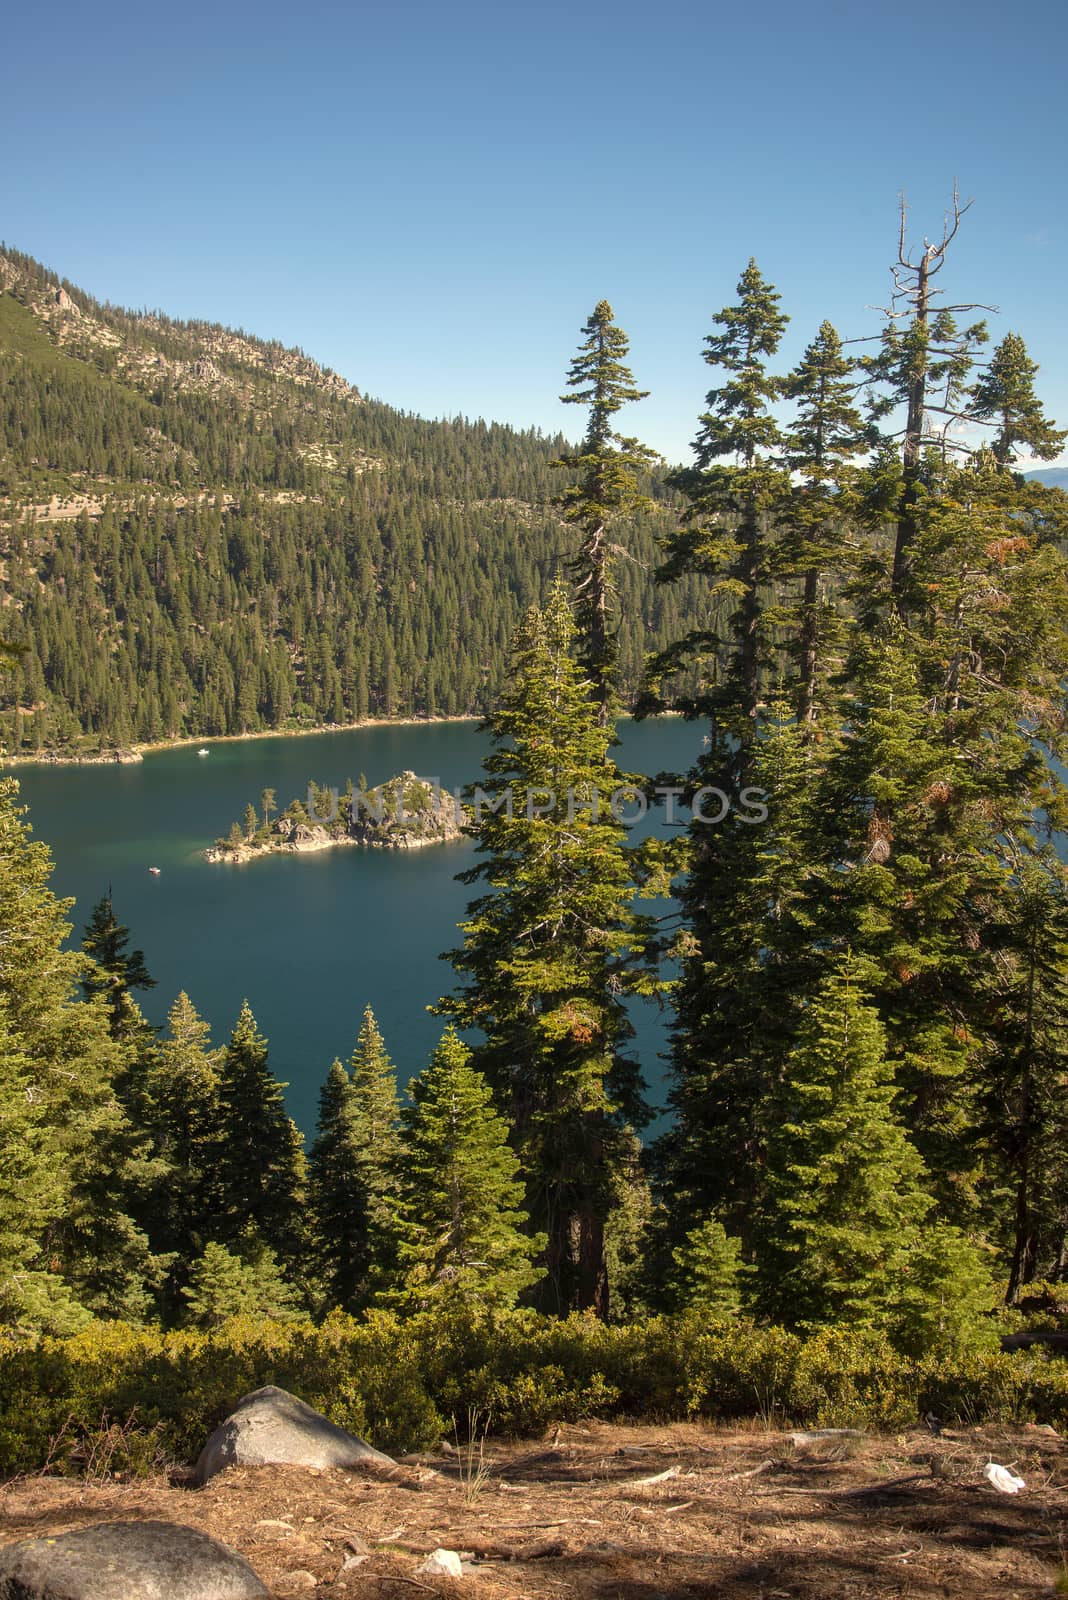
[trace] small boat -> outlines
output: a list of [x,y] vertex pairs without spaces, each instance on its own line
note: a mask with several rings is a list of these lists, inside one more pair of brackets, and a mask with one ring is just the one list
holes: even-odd
[[202,747],[198,749],[197,753],[199,757],[206,757],[210,754],[210,750],[206,747]]
[[148,870],[151,875],[155,876],[159,876],[161,872],[160,868],[156,866],[150,866]]

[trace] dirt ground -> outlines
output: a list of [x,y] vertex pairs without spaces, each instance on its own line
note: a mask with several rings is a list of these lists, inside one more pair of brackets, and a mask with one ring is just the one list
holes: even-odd
[[[1027,1427],[912,1432],[896,1436],[800,1438],[759,1428],[730,1430],[698,1425],[622,1426],[595,1424],[562,1427],[542,1444],[485,1441],[481,1455],[464,1447],[408,1459],[387,1477],[280,1467],[231,1469],[200,1490],[165,1475],[128,1484],[38,1477],[0,1486],[0,1544],[119,1518],[172,1520],[207,1531],[241,1552],[276,1596],[318,1595],[347,1600],[415,1600],[421,1595],[472,1600],[807,1600],[852,1600],[889,1596],[1014,1600],[1051,1595],[1068,1564],[1068,1446],[1050,1429]],[[463,1579],[434,1578],[418,1571],[427,1554],[439,1546],[462,1553]],[[998,1493],[981,1475],[990,1459],[1017,1470],[1027,1488],[1015,1496]]]

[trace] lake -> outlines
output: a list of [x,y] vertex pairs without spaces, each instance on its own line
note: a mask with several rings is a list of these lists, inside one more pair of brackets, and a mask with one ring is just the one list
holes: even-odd
[[[440,954],[459,943],[456,926],[473,891],[454,878],[474,857],[470,840],[408,852],[347,847],[299,856],[272,856],[241,865],[207,864],[201,852],[271,786],[280,808],[307,793],[308,779],[339,788],[365,774],[372,786],[406,769],[439,780],[446,789],[477,780],[488,741],[473,722],[369,727],[330,734],[209,743],[210,756],[200,758],[195,747],[153,752],[137,765],[19,767],[15,770],[36,838],[48,842],[57,865],[51,885],[60,896],[75,896],[73,941],[79,941],[93,904],[111,889],[116,916],[131,929],[131,946],[142,949],[158,987],[137,998],[151,1021],[159,1025],[182,988],[212,1026],[214,1043],[224,1042],[246,996],[269,1043],[272,1070],[286,1083],[289,1110],[306,1135],[314,1134],[319,1089],[334,1055],[348,1059],[365,1004],[372,1004],[403,1084],[422,1069],[443,1025],[425,1009],[453,986],[453,973]],[[700,728],[671,718],[621,725],[620,766],[651,773],[688,768],[700,747]],[[638,1048],[654,1102],[662,1100],[665,1018],[651,1005],[637,1008]]]

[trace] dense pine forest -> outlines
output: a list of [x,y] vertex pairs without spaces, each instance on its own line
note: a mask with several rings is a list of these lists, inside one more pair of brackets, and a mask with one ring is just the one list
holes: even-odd
[[[0,252],[0,558],[4,562],[7,636],[25,649],[0,701],[0,735],[11,752],[94,750],[194,736],[346,723],[367,718],[484,713],[500,695],[510,634],[526,606],[538,599],[570,548],[562,511],[553,503],[564,479],[553,466],[566,442],[479,421],[427,422],[367,399],[302,355],[228,330],[102,306],[25,256]],[[625,620],[620,646],[623,692],[636,694],[647,649],[662,646],[699,615],[697,585],[668,592],[655,586],[656,534],[666,531],[671,494],[650,457],[647,492],[625,531],[631,558],[617,575]]]
[[[8,669],[12,746],[275,726],[289,719],[484,708],[491,747],[469,831],[478,845],[436,1049],[404,1097],[370,1005],[346,1062],[325,1063],[319,1123],[306,1142],[289,1118],[254,1016],[238,995],[230,1040],[216,1044],[185,994],[157,1034],[138,1009],[152,966],[106,898],[68,949],[69,908],[51,894],[48,848],[30,840],[11,779],[1,793],[3,1166],[0,1200],[0,1311],[13,1328],[66,1334],[96,1319],[211,1330],[236,1313],[298,1323],[349,1316],[580,1317],[585,1362],[597,1329],[665,1317],[749,1329],[753,1339],[850,1338],[890,1362],[989,1350],[1020,1326],[1062,1336],[1068,1265],[1068,606],[1068,498],[1018,473],[1020,455],[1054,460],[1067,437],[1042,411],[1035,363],[1015,332],[993,340],[971,303],[939,292],[964,211],[955,201],[943,234],[897,251],[894,305],[871,339],[851,347],[824,321],[791,371],[775,364],[789,316],[753,260],[703,343],[712,378],[690,465],[665,476],[617,416],[644,398],[610,304],[595,305],[564,383],[586,424],[576,445],[483,425],[422,423],[362,400],[294,354],[223,332],[100,308],[9,253],[7,296],[8,639],[26,649]],[[701,757],[687,775],[624,775],[612,757],[615,716],[640,691],[639,714],[678,709],[704,730]],[[672,1005],[672,1130],[643,1144],[649,1114],[628,1004]],[[654,791],[671,787],[677,828],[633,845],[615,800]],[[103,509],[61,522],[22,514],[34,496],[89,494],[106,478]]]

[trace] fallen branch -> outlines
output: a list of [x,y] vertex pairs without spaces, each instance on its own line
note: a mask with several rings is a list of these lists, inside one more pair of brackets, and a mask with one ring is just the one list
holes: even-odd
[[411,1578],[396,1574],[361,1573],[360,1582],[372,1581],[396,1583],[403,1583],[432,1594],[439,1595],[440,1591],[436,1586],[432,1586]]
[[645,1486],[658,1484],[678,1476],[680,1470],[678,1466],[673,1466],[659,1473],[633,1481],[630,1486]]
[[847,1438],[862,1438],[866,1437],[862,1430],[851,1428],[830,1428],[806,1431],[793,1431],[789,1436],[795,1446],[800,1446],[819,1442],[830,1439]]
[[511,1561],[526,1561],[547,1558],[567,1554],[567,1544],[561,1540],[539,1540],[517,1545],[511,1545],[495,1540],[472,1540],[469,1536],[462,1540],[463,1550],[478,1557]]
[[934,1481],[928,1473],[920,1473],[857,1489],[839,1490],[818,1487],[808,1488],[778,1487],[768,1492],[764,1497],[785,1496],[812,1496],[837,1500],[866,1498],[885,1493],[895,1493],[905,1486],[921,1481],[930,1484]]
[[894,1492],[903,1487],[921,1481],[932,1483],[933,1479],[929,1473],[919,1473],[855,1489],[836,1492],[839,1498],[862,1498],[875,1494]]
[[494,1519],[499,1527],[513,1527],[522,1530],[538,1530],[569,1526],[573,1524],[579,1524],[595,1526],[603,1525],[602,1519],[583,1517],[560,1519],[554,1521],[527,1523],[520,1524]]
[[723,1483],[741,1481],[763,1473],[774,1468],[775,1464],[771,1459],[766,1459],[752,1469],[727,1475],[717,1481]]

